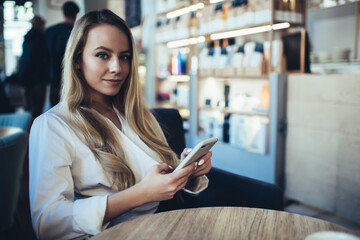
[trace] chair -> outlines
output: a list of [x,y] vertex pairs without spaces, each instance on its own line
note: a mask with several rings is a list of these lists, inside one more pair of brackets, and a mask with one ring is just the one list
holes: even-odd
[[160,108],[155,108],[151,110],[153,114],[159,123],[163,131],[169,145],[176,154],[180,156],[182,152],[185,147],[185,132],[183,126],[183,120],[181,116],[178,111],[179,110],[174,109]]
[[[227,172],[213,167],[211,171],[207,175],[210,181],[208,188],[197,196],[191,196],[179,193],[171,200],[161,202],[157,212],[186,208],[201,207],[230,206],[252,207],[279,210],[283,210],[283,191],[276,185],[264,182]],[[185,147],[185,141],[183,125],[183,121],[179,113],[176,109],[164,109],[154,108],[153,113],[163,130],[169,145],[179,156]]]
[[5,91],[5,87],[2,81],[0,80],[0,113],[10,113],[14,111],[14,107],[11,105],[10,100],[6,92]]
[[[24,148],[25,152],[21,161],[16,157],[17,165],[11,166],[13,171],[18,175],[13,174],[5,176],[2,172],[1,177],[7,178],[12,176],[13,181],[10,183],[14,186],[8,185],[14,190],[8,197],[5,193],[2,197],[7,196],[6,202],[12,202],[12,207],[15,206],[15,219],[13,224],[10,229],[5,229],[0,238],[5,237],[8,239],[34,239],[31,225],[30,216],[28,191],[28,153],[27,149],[28,137],[26,137],[26,143],[25,147],[19,147],[18,157],[20,157]],[[20,128],[28,135],[32,119],[32,116],[30,112],[24,111],[25,112],[15,113],[0,114],[0,127],[16,127]],[[0,159],[5,161],[1,164],[6,170],[5,164],[8,164],[8,159],[14,159],[10,162],[15,162],[15,156],[13,157],[2,152],[2,148],[0,151]],[[8,208],[11,219],[11,224],[13,221],[13,210]],[[3,142],[10,141],[6,139],[2,139]],[[19,167],[21,169],[15,169],[15,167]],[[5,180],[6,184],[9,180]],[[5,170],[2,168],[1,172]],[[0,182],[4,183],[4,180]],[[2,230],[2,223],[1,228]]]
[[283,192],[280,187],[276,186],[276,185],[253,179],[221,170],[222,169],[213,168],[207,175],[210,181],[209,188],[204,191],[197,196],[197,201],[200,206],[207,206],[211,207],[216,206],[236,206],[260,208],[276,210],[283,210]]
[[0,126],[8,126],[19,127],[25,131],[28,132],[30,128],[30,124],[32,119],[31,113],[26,111],[19,113],[12,113],[0,114]]
[[17,204],[20,187],[20,180],[22,173],[25,156],[27,150],[28,138],[28,133],[22,130],[16,133],[0,138],[0,159],[1,163],[0,178],[1,187],[0,202],[1,215],[0,222],[0,229],[1,231],[5,230],[9,228],[13,225],[14,220],[14,216]]

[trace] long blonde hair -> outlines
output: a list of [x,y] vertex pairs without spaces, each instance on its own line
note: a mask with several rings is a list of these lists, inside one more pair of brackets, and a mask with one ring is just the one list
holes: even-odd
[[83,50],[86,42],[89,31],[95,26],[103,24],[109,24],[117,27],[126,34],[128,39],[132,56],[130,71],[127,79],[118,94],[111,98],[113,105],[123,116],[133,130],[147,146],[157,153],[162,161],[174,167],[178,164],[178,158],[168,145],[160,127],[158,123],[150,111],[146,106],[138,79],[136,50],[131,32],[125,21],[109,10],[104,9],[100,11],[93,11],[86,14],[76,22],[69,38],[63,62],[64,66],[61,95],[61,101],[66,102],[66,114],[63,114],[63,118],[68,122],[77,135],[90,149],[105,171],[112,181],[114,189],[119,190],[125,189],[135,184],[135,176],[125,160],[125,156],[123,148],[106,120],[96,111],[90,107],[91,101],[89,91],[89,87],[82,74],[76,67],[81,62]]

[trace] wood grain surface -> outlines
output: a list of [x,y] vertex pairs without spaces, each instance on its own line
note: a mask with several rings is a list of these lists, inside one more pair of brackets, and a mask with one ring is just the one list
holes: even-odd
[[212,208],[203,208],[180,210],[165,212],[157,214],[149,215],[125,222],[108,229],[90,239],[155,239],[159,240],[164,239],[169,240],[176,239],[212,239],[216,240],[233,239],[292,239],[303,239],[308,235],[314,232],[321,231],[340,231],[355,234],[355,232],[335,224],[325,221],[301,215],[286,212],[252,208],[232,207],[216,207]]

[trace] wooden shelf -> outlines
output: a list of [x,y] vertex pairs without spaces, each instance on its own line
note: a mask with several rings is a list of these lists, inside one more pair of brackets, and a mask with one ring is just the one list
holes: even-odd
[[178,105],[171,103],[168,101],[162,101],[164,102],[157,101],[155,107],[158,108],[171,108],[178,109],[180,114],[184,120],[188,119],[190,114],[189,108],[187,107],[179,107]]
[[357,0],[353,1],[348,1],[342,4],[338,4],[333,6],[325,7],[320,6],[320,3],[318,1],[315,3],[313,3],[309,2],[308,5],[308,10],[311,11],[325,10],[326,9],[335,8],[345,6],[351,4],[360,2],[360,0]]
[[360,60],[336,60],[338,61],[332,60],[328,60],[330,61],[315,61],[311,62],[311,65],[330,65],[328,66],[333,65],[358,65],[360,64]]
[[156,101],[156,103],[155,107],[158,108],[174,108],[178,109],[179,107],[175,104],[173,104],[168,101]]
[[171,12],[179,10],[183,8],[188,7],[188,6],[184,4],[184,5],[179,6],[175,8],[171,9],[161,12],[157,12],[156,15],[161,16],[161,15],[165,15]]
[[[302,23],[292,23],[288,21],[276,21],[274,12],[275,2],[271,0],[269,4],[271,8],[268,18],[261,17],[242,27],[238,20],[235,25],[227,24],[223,21],[224,25],[222,28],[208,23],[220,19],[219,15],[215,18],[206,15],[205,13],[213,15],[212,10],[207,9],[203,12],[202,19],[196,19],[196,23],[183,17],[174,25],[162,25],[156,33],[155,46],[162,50],[157,53],[157,58],[163,60],[164,54],[162,49],[166,48],[171,53],[173,47],[189,49],[187,66],[188,72],[193,74],[188,80],[181,76],[171,76],[164,78],[155,78],[157,84],[164,87],[174,85],[189,84],[189,107],[181,108],[169,102],[157,102],[156,107],[169,107],[179,109],[180,114],[184,117],[189,127],[187,143],[189,146],[194,145],[199,137],[199,129],[204,128],[209,136],[213,134],[226,141],[230,140],[235,141],[234,134],[230,138],[230,132],[226,132],[221,124],[228,120],[224,118],[223,114],[233,114],[232,117],[244,116],[245,120],[256,122],[266,122],[267,133],[258,133],[266,137],[266,141],[251,143],[254,149],[246,150],[238,148],[229,148],[229,144],[218,143],[216,153],[227,159],[241,158],[242,163],[247,160],[247,164],[253,164],[255,160],[259,166],[263,166],[264,171],[271,171],[273,175],[269,182],[282,185],[282,170],[279,163],[283,163],[282,154],[284,143],[284,137],[279,131],[279,124],[285,119],[285,104],[286,74],[273,74],[274,71],[281,71],[269,64],[266,70],[261,69],[258,73],[270,73],[257,76],[238,76],[233,74],[251,74],[251,71],[226,71],[229,69],[221,69],[225,71],[218,71],[214,68],[210,71],[196,71],[195,64],[200,65],[196,61],[190,62],[196,57],[198,62],[202,46],[214,41],[214,47],[219,47],[220,41],[215,38],[230,38],[230,36],[214,36],[210,39],[211,34],[229,32],[287,22],[291,25],[284,25],[285,29],[261,28],[262,32],[257,33],[248,31],[242,37],[255,34],[263,34],[265,41],[273,42],[275,38],[275,31],[287,31],[286,29],[298,30],[297,27],[305,28],[305,6],[302,12]],[[235,92],[228,92],[237,90],[237,95],[247,95],[256,96],[263,91],[263,86],[257,86],[264,83],[268,88],[269,105],[260,105],[270,107],[263,109],[250,108],[246,111],[237,111],[229,108],[204,106],[207,98],[211,98],[222,103],[226,94],[230,99]],[[266,60],[270,59],[275,50],[270,43]],[[164,15],[170,11],[156,14],[157,20],[166,21]],[[166,62],[161,61],[161,69],[167,67]],[[249,151],[256,151],[256,149],[266,154],[257,154]],[[188,40],[170,44],[166,43],[178,40]],[[205,79],[216,79],[208,84]],[[233,167],[239,166],[235,159]],[[198,1],[208,5],[208,1]],[[226,4],[232,2],[230,0],[226,0]],[[236,41],[237,46],[242,41]],[[220,24],[218,20],[214,24]],[[304,6],[306,2],[301,2]],[[172,18],[171,23],[175,23]],[[209,91],[214,89],[214,93]],[[207,65],[203,67],[211,67]]]
[[231,81],[235,81],[240,80],[238,81],[245,80],[269,80],[269,75],[263,75],[259,76],[235,76],[231,77],[221,76],[198,76],[198,79],[206,79],[211,78],[220,81],[225,81],[229,80]]
[[156,77],[160,80],[167,80],[175,82],[188,82],[190,79],[190,75],[170,75],[166,77]]
[[[275,21],[274,23],[266,22],[259,24],[252,24],[239,28],[226,29],[226,30],[212,32],[210,33],[199,34],[193,35],[189,34],[187,37],[183,38],[176,38],[169,40],[163,41],[159,41],[156,43],[161,44],[166,44],[170,42],[180,41],[185,39],[194,38],[205,37],[206,41],[211,41],[210,36],[214,34],[218,34],[235,31],[242,30],[250,29],[253,28],[267,26],[273,24],[278,24],[287,22],[291,24],[289,28],[299,27],[303,27],[304,25],[305,24],[297,23],[293,23],[289,21]],[[265,32],[248,33],[250,34],[241,35],[244,36],[254,35],[261,34],[267,34],[271,31],[263,31]],[[278,31],[289,29],[287,28],[283,29],[275,30]],[[191,44],[182,46],[180,47],[184,47],[192,45],[193,44]],[[230,38],[234,38],[232,37],[227,37]]]
[[268,117],[269,115],[268,113],[264,113],[256,111],[251,110],[245,111],[235,111],[228,108],[209,107],[208,107],[204,106],[205,107],[199,107],[199,110],[210,111],[215,111],[220,112],[226,114],[247,115],[245,116],[257,116]]

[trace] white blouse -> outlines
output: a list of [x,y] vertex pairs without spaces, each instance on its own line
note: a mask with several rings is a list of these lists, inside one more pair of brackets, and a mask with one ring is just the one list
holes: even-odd
[[[45,239],[62,239],[85,238],[90,235],[94,235],[105,229],[108,224],[102,225],[106,208],[107,196],[116,192],[111,188],[111,184],[99,162],[95,158],[91,151],[76,135],[66,122],[61,119],[57,113],[60,109],[59,104],[47,112],[38,117],[34,122],[31,128],[29,145],[30,201],[33,227],[38,238]],[[137,184],[147,174],[151,167],[161,162],[159,156],[152,150],[137,136],[126,122],[120,118],[122,125],[122,132],[109,120],[109,125],[118,131],[119,144],[122,144],[126,156],[126,160],[134,173]],[[110,224],[115,224],[145,214],[154,213],[157,209],[159,202],[151,202],[133,209],[121,215]]]

